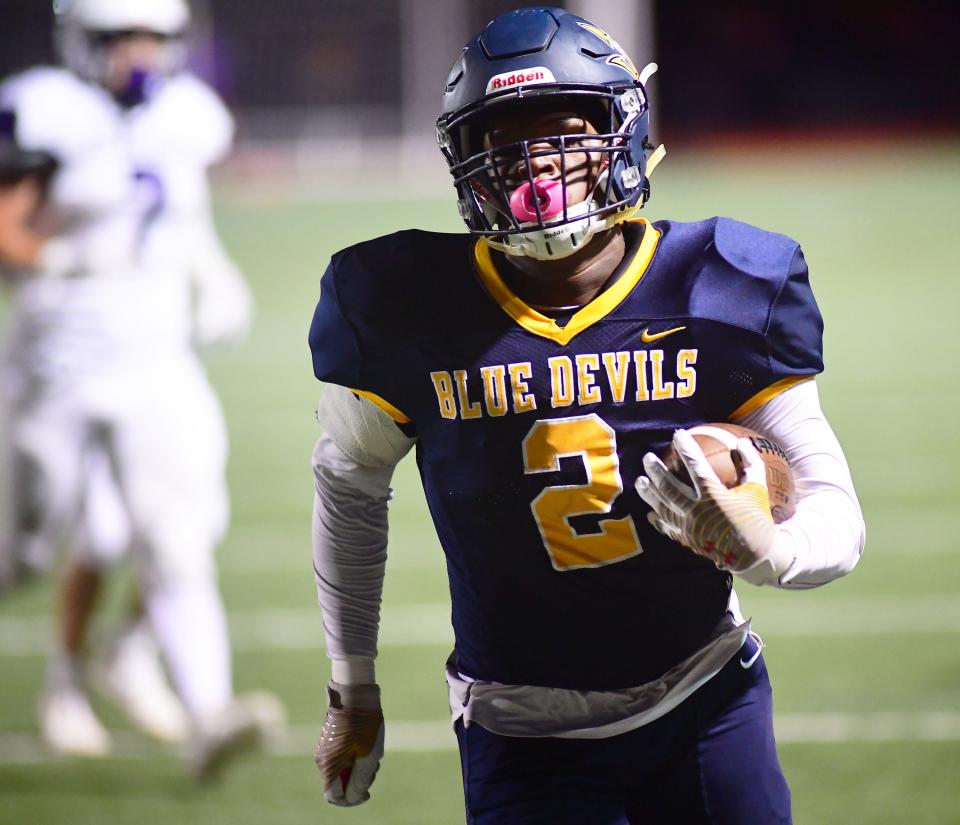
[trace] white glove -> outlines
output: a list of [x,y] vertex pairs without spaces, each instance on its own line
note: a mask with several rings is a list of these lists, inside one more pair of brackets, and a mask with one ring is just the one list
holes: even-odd
[[737,446],[742,461],[745,482],[729,489],[719,479],[694,438],[683,429],[674,433],[673,446],[689,473],[693,487],[681,481],[671,473],[655,454],[647,453],[642,460],[647,476],[641,476],[636,483],[637,492],[653,510],[647,518],[659,532],[711,560],[721,569],[730,570],[753,584],[775,584],[794,561],[777,541],[777,529],[771,515],[763,460],[749,439],[739,439]]
[[195,287],[194,343],[201,349],[239,342],[248,333],[253,317],[253,296],[242,274],[227,254],[217,234],[208,211],[198,210],[184,218],[184,242]]
[[217,277],[210,277],[197,284],[194,335],[197,346],[204,349],[222,345],[236,344],[248,334],[252,322],[253,310],[253,299],[249,288],[238,272],[224,271]]
[[369,789],[375,779],[384,751],[385,728],[380,701],[380,693],[378,685],[341,685],[331,682],[328,687],[329,706],[315,753],[315,761],[323,776],[325,795],[328,802],[341,807],[349,807],[361,804],[370,798]]

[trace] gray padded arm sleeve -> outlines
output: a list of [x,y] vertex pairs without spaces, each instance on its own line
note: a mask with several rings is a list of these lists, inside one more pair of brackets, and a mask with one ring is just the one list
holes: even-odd
[[407,453],[415,443],[415,439],[407,437],[386,414],[371,402],[357,396],[348,389],[335,385],[326,385],[317,408],[317,418],[326,433],[343,453],[359,465],[372,468],[394,467]]
[[340,660],[375,657],[387,543],[387,506],[391,495],[390,482],[396,464],[415,442],[399,432],[396,425],[373,405],[343,388],[329,386],[318,409],[318,419],[326,430],[315,446],[312,459],[315,488],[313,516],[313,559],[319,603],[322,609],[328,657]]

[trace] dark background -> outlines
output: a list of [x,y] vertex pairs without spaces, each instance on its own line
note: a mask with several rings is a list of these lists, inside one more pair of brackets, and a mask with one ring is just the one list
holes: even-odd
[[[924,1],[909,4],[842,0],[830,2],[780,3],[761,2],[707,3],[691,0],[662,0],[654,3],[658,55],[633,55],[638,65],[655,58],[662,64],[657,78],[660,126],[667,132],[697,137],[714,130],[875,128],[956,130],[960,124],[960,8],[956,3]],[[244,109],[261,107],[372,106],[399,121],[402,104],[401,60],[402,0],[269,0],[196,0],[195,67],[215,83],[243,118]],[[0,75],[53,58],[51,42],[52,11],[43,0],[1,0]],[[470,2],[467,31],[475,32],[491,17],[518,4],[499,0]],[[457,50],[442,44],[452,61]]]

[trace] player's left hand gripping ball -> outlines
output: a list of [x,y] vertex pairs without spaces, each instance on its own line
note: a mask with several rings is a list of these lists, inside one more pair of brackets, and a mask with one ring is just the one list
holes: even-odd
[[361,804],[370,798],[369,790],[377,773],[384,750],[384,721],[380,701],[379,687],[375,685],[343,686],[332,683],[328,687],[329,706],[315,754],[315,761],[323,776],[325,795],[328,802],[341,807],[348,807]]
[[636,489],[645,502],[653,508],[648,519],[658,531],[714,562],[718,567],[742,575],[755,583],[773,583],[788,568],[791,559],[778,559],[775,524],[771,514],[763,460],[749,439],[740,439],[737,444],[743,467],[743,483],[729,489],[722,483],[692,435],[683,429],[674,433],[673,446],[690,476],[692,487],[674,476],[654,453],[647,453],[642,460],[647,476],[637,479]]

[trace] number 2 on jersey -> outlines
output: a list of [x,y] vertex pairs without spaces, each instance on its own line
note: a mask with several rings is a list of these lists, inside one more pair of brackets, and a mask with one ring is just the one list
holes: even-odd
[[560,571],[611,564],[639,554],[642,550],[632,517],[600,519],[600,533],[579,535],[569,523],[571,516],[609,513],[616,498],[623,490],[614,430],[595,414],[590,415],[537,421],[523,440],[524,473],[559,472],[561,457],[581,457],[588,477],[585,484],[547,486],[531,503],[531,509],[554,568]]
[[137,169],[134,173],[134,178],[141,215],[137,237],[137,248],[142,250],[148,233],[154,223],[160,216],[165,206],[166,194],[163,179],[157,174],[147,169]]

